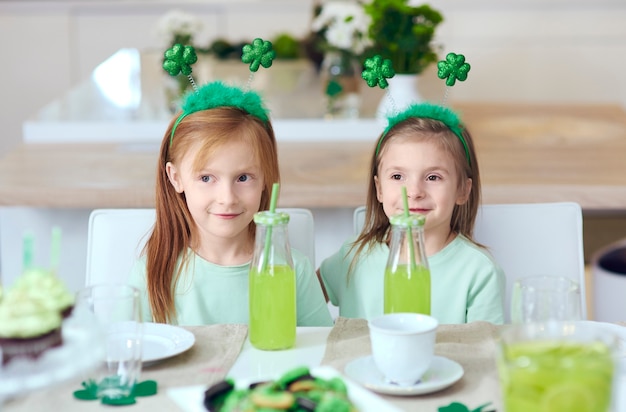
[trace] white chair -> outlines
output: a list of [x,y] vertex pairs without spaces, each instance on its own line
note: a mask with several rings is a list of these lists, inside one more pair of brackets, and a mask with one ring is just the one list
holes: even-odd
[[[583,320],[587,318],[584,257],[583,250],[583,223],[581,207],[577,203],[569,202],[551,203],[511,204],[488,204],[480,206],[475,225],[474,236],[476,241],[486,246],[505,272],[507,281],[505,301],[506,321],[510,322],[509,311],[512,285],[517,278],[535,275],[548,275],[568,277],[579,283],[581,292],[581,307]],[[360,233],[364,221],[365,207],[356,208],[353,216],[355,233]]]
[[[110,282],[126,282],[133,264],[140,254],[150,234],[155,221],[155,209],[96,209],[91,212],[88,225],[86,285]],[[307,256],[315,268],[315,247],[314,224],[313,216],[310,210],[299,208],[279,208],[278,211],[287,212],[290,216],[288,231],[291,246]]]
[[360,206],[355,209],[355,210],[353,214],[353,223],[354,233],[355,235],[359,235],[364,225],[366,208],[365,206]]

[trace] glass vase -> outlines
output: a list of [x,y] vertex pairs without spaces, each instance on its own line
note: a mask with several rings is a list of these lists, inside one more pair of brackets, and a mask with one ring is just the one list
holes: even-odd
[[382,98],[377,109],[377,118],[385,121],[388,117],[393,116],[405,109],[412,104],[422,103],[423,99],[419,93],[417,85],[419,78],[417,74],[397,74],[393,77],[388,79],[389,85],[387,92]]
[[325,109],[325,118],[358,118],[361,101],[360,96],[360,88],[363,81],[361,78],[362,69],[360,63],[356,57],[351,54],[346,52],[332,51],[325,54],[320,70],[320,77],[326,104]]

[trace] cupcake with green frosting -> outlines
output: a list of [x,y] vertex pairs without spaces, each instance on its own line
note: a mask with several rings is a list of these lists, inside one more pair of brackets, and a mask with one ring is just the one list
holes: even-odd
[[12,359],[18,357],[36,358],[49,349],[62,344],[61,328],[62,324],[62,317],[59,311],[50,309],[50,305],[46,303],[43,299],[35,298],[19,289],[12,289],[8,291],[0,302],[0,347],[2,351],[2,363],[6,364]]
[[13,289],[20,291],[42,301],[49,309],[59,311],[64,318],[70,315],[74,304],[74,296],[69,291],[63,281],[51,271],[40,269],[28,269],[18,277],[13,285]]

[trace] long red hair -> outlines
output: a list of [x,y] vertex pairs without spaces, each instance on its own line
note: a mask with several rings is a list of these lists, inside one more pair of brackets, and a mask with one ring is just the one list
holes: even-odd
[[[264,176],[264,187],[259,210],[266,210],[269,206],[272,184],[280,181],[275,135],[270,122],[266,123],[242,110],[231,107],[222,107],[209,110],[200,111],[187,115],[177,126],[170,145],[170,136],[176,119],[172,119],[162,140],[157,168],[156,189],[156,223],[144,249],[146,256],[147,288],[153,321],[163,323],[172,322],[176,317],[174,294],[179,276],[189,262],[188,248],[193,248],[198,242],[196,227],[187,206],[184,193],[177,193],[168,178],[165,165],[169,162],[175,165],[179,164],[186,153],[193,148],[197,151],[194,163],[195,168],[200,169],[220,146],[229,140],[238,139],[245,142],[251,149],[262,168]],[[252,221],[249,226],[249,234],[253,240],[255,233],[255,225]],[[177,261],[180,256],[181,263],[177,268]]]

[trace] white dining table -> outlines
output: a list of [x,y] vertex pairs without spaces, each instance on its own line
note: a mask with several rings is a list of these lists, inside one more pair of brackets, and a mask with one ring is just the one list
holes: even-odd
[[[460,381],[439,392],[421,396],[395,396],[374,394],[347,377],[344,370],[346,363],[370,352],[366,323],[362,319],[360,325],[347,331],[334,327],[298,327],[295,347],[279,351],[264,351],[254,348],[250,343],[245,325],[220,325],[185,327],[195,335],[195,345],[185,352],[145,368],[141,379],[153,379],[159,381],[159,393],[155,396],[138,399],[136,404],[125,408],[130,412],[161,411],[206,412],[203,406],[204,392],[212,382],[229,377],[241,384],[274,378],[293,368],[304,365],[313,370],[331,370],[345,379],[351,389],[351,396],[378,405],[375,409],[365,407],[365,412],[373,410],[385,412],[410,411],[433,411],[454,401],[463,402],[474,408],[486,401],[493,401],[499,412],[501,412],[499,387],[495,365],[495,339],[499,327],[483,322],[476,325],[442,325],[438,333],[437,352],[462,364],[466,373]],[[79,388],[79,381],[73,380],[54,387],[30,392],[0,406],[1,412],[26,412],[42,410],[77,411],[100,411],[111,408],[93,402],[78,401],[72,398],[71,392]],[[611,412],[626,412],[626,347],[622,347],[622,356],[615,386],[615,405]],[[623,345],[626,340],[626,327],[620,334]],[[358,319],[346,323],[352,326]]]
[[[280,375],[286,371],[296,367],[305,365],[312,369],[319,368],[325,355],[329,335],[332,329],[331,327],[297,327],[297,334],[296,343],[293,348],[279,351],[265,351],[254,348],[247,337],[237,358],[227,375],[237,381],[253,382],[266,380]],[[175,401],[184,412],[203,412],[202,401],[206,386],[199,385],[188,387],[168,389],[168,396]],[[615,387],[613,412],[626,412],[626,356],[626,347],[623,347]],[[388,404],[389,411],[406,410],[425,411],[419,405],[419,397],[412,397],[417,403],[400,410],[397,406]],[[622,346],[626,345],[626,327],[620,334],[622,341]],[[338,373],[344,373],[340,369]],[[386,412],[382,408],[380,412]],[[343,379],[348,379],[343,375]]]
[[294,348],[280,351],[265,351],[254,348],[247,338],[240,354],[228,375],[235,379],[247,379],[258,380],[278,375],[289,369],[299,366],[306,366],[313,368],[320,365],[325,351],[326,342],[332,327],[297,327],[296,343]]
[[[323,358],[328,337],[332,329],[331,327],[297,327],[296,342],[293,348],[279,351],[268,351],[256,349],[247,337],[243,344],[241,352],[226,376],[237,381],[244,380],[248,382],[261,381],[277,377],[286,371],[301,366],[306,366],[312,369],[319,367]],[[184,412],[203,412],[202,402],[206,385],[195,385],[186,387],[172,388],[168,390],[167,394]]]

